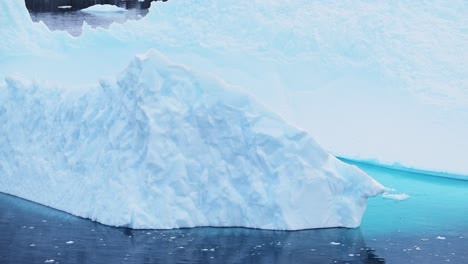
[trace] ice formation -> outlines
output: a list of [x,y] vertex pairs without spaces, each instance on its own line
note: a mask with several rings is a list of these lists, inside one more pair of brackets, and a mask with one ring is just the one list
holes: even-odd
[[81,11],[85,12],[94,13],[99,13],[118,12],[126,12],[128,11],[124,8],[118,7],[114,5],[106,4],[98,4],[82,9]]
[[154,2],[149,14],[141,20],[112,25],[108,31],[84,26],[83,35],[75,39],[63,32],[50,33],[43,24],[32,24],[22,1],[0,1],[1,10],[0,81],[16,73],[40,80],[71,86],[93,83],[102,76],[113,76],[127,65],[134,55],[155,48],[172,60],[192,68],[214,73],[226,82],[245,88],[261,102],[293,124],[311,133],[326,149],[339,156],[382,163],[392,166],[397,163],[403,168],[439,172],[448,176],[459,173],[459,178],[467,178],[468,134],[468,105],[467,53],[468,37],[466,30],[468,7],[464,1],[454,1],[328,2],[303,0],[293,1],[276,0],[266,1],[226,0],[179,0],[164,2]]
[[356,167],[345,164],[324,151],[308,134],[289,125],[260,106],[255,100],[213,77],[195,72],[170,62],[157,52],[153,50],[137,57],[116,81],[101,81],[99,87],[69,91],[14,79],[7,79],[7,88],[1,90],[0,125],[0,191],[15,195],[106,224],[136,228],[166,228],[204,226],[241,226],[274,229],[299,229],[323,227],[358,227],[365,209],[367,198],[382,192],[383,187]]
[[[410,4],[397,2],[351,4],[346,2],[329,3],[313,1],[178,0],[153,4],[150,13],[141,20],[111,26],[109,30],[93,29],[85,24],[82,37],[75,38],[64,32],[50,32],[44,24],[31,22],[23,1],[0,1],[0,37],[0,190],[110,225],[163,228],[202,225],[238,225],[263,228],[290,229],[337,226],[357,227],[365,207],[366,198],[382,191],[383,187],[355,168],[344,164],[325,152],[306,133],[287,124],[283,119],[303,127],[334,153],[348,157],[373,158],[389,163],[398,161],[405,166],[467,175],[468,123],[459,120],[468,120],[466,85],[466,6],[461,0],[443,4],[423,1]],[[243,88],[283,118],[277,117],[226,82]],[[115,74],[132,62],[116,81]],[[212,73],[218,78],[196,72]],[[369,16],[362,10],[372,10]]]

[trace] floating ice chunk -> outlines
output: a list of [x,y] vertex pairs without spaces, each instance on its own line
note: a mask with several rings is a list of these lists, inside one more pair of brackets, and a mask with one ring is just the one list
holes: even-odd
[[73,241],[67,241],[66,244],[73,244],[75,242]]
[[406,194],[403,193],[399,194],[393,194],[383,193],[382,196],[383,198],[388,199],[394,200],[401,201],[408,199],[410,196]]
[[53,263],[56,261],[53,259],[48,259],[43,263]]
[[329,244],[334,245],[340,245],[340,243],[338,242],[332,242]]
[[387,199],[399,201],[402,201],[407,199],[411,197],[410,196],[406,194],[402,193],[398,193],[397,190],[396,190],[392,188],[386,188],[385,192],[383,193],[382,194],[382,198]]
[[443,240],[445,240],[447,238],[442,236],[437,236],[436,239]]
[[94,13],[106,13],[119,12],[119,13],[123,12],[127,12],[127,10],[114,5],[106,4],[97,4],[81,10],[81,11],[85,12]]

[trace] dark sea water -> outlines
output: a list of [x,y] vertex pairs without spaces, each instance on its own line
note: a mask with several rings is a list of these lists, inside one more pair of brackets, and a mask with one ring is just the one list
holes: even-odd
[[379,197],[369,200],[368,208],[360,228],[354,229],[341,228],[295,231],[272,231],[238,228],[202,228],[167,230],[137,230],[109,227],[11,196],[0,193],[0,263],[270,263],[468,263],[468,181],[453,180],[391,170],[363,164],[356,164],[383,184],[412,196],[404,201],[387,200]]
[[82,27],[84,22],[95,28],[99,27],[107,29],[113,23],[124,23],[129,20],[138,20],[145,16],[150,11],[147,9],[128,9],[127,12],[92,13],[89,13],[81,11],[55,12],[31,12],[30,14],[32,21],[37,22],[41,21],[45,23],[48,28],[53,31],[59,30],[68,32],[74,36],[79,36],[82,32]]

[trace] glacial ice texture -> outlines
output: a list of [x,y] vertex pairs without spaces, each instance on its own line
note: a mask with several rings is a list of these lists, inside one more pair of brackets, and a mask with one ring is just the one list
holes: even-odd
[[297,229],[331,227],[358,227],[365,209],[367,198],[383,192],[383,187],[356,167],[345,164],[323,150],[308,134],[289,125],[263,108],[255,100],[212,76],[201,74],[170,62],[155,50],[135,58],[117,80],[102,80],[100,85],[76,90],[67,90],[10,78],[6,79],[6,88],[0,90],[0,191],[11,194],[106,224],[136,228],[168,228],[202,226],[238,226],[273,229]]
[[468,175],[468,164],[465,159],[468,155],[468,102],[468,35],[466,31],[468,6],[464,0],[444,1],[393,1],[379,2],[359,1],[355,2],[337,1],[331,2],[300,0],[296,1],[275,0],[265,1],[230,0],[179,0],[153,3],[150,13],[143,20],[111,25],[109,30],[93,29],[85,23],[82,36],[75,38],[64,32],[49,32],[44,24],[31,22],[22,1],[1,1],[0,85],[4,78],[16,74],[69,87],[94,83],[103,76],[113,78],[134,56],[155,48],[172,60],[192,68],[212,73],[229,83],[242,87],[264,104],[289,122],[309,132],[329,151],[339,156],[376,162],[380,164],[453,174]]

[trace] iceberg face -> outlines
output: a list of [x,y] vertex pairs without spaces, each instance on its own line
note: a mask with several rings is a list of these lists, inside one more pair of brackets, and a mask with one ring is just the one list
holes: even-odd
[[203,226],[237,226],[272,229],[298,229],[332,227],[358,227],[365,209],[367,198],[381,193],[384,187],[355,167],[345,164],[327,153],[306,133],[287,124],[237,88],[229,85],[210,75],[205,75],[172,63],[154,50],[135,58],[117,80],[102,80],[99,85],[76,90],[56,88],[46,84],[8,78],[5,87],[0,87],[0,191],[24,198],[109,225],[137,228],[169,228]]

